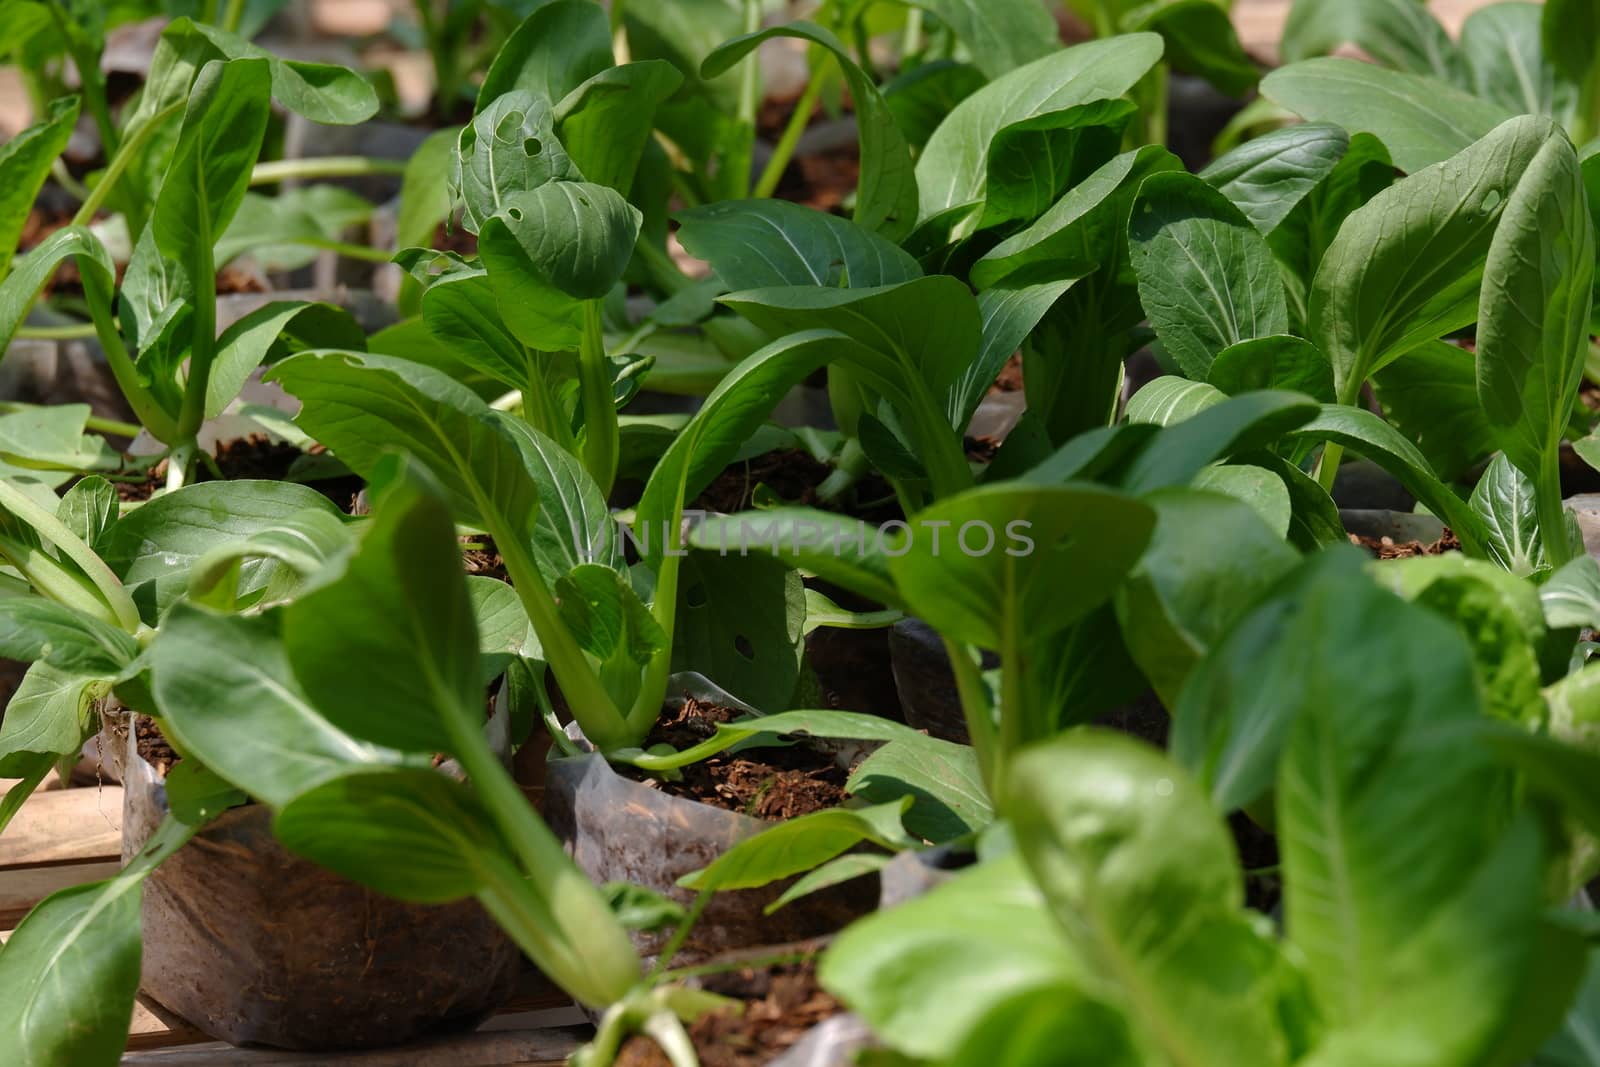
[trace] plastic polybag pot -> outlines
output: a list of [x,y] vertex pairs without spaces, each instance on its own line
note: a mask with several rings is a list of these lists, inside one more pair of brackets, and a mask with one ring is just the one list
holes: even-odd
[[[152,874],[144,886],[142,992],[213,1037],[236,1044],[261,1044],[301,1050],[355,1049],[400,1044],[428,1034],[472,1027],[511,997],[522,962],[521,953],[474,899],[438,906],[407,905],[361,887],[285,850],[272,835],[270,809],[255,803],[224,812]],[[106,748],[123,745],[123,858],[136,854],[167,812],[162,773],[139,755],[134,731],[106,730],[100,735]]]
[[[545,790],[545,817],[579,867],[596,883],[628,882],[664,894],[687,908],[694,902],[695,892],[676,886],[681,877],[710,864],[734,844],[775,824],[668,793],[618,774],[601,755],[555,758],[548,763]],[[866,876],[803,897],[767,916],[763,911],[794,881],[790,879],[757,889],[717,892],[672,960],[675,965],[690,965],[735,950],[811,939],[834,932],[873,909],[879,896],[876,876]],[[720,704],[738,706],[732,697],[711,689],[699,676],[675,676],[672,692],[688,692]],[[632,935],[636,947],[650,964],[671,933],[635,931]]]

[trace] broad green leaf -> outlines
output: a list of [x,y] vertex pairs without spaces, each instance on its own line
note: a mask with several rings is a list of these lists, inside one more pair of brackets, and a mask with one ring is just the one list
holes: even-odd
[[1587,46],[1600,32],[1600,12],[1590,0],[1548,0],[1542,15],[1541,36],[1544,54],[1564,77],[1573,83],[1581,83],[1591,75],[1595,60],[1592,49]]
[[[284,609],[283,651],[305,694],[338,729],[377,745],[425,754],[454,750],[449,733],[432,709],[444,704],[464,709],[481,706],[476,627],[462,572],[454,525],[441,494],[427,493],[396,473],[402,465],[393,457],[373,473],[374,518],[366,524],[360,546],[335,576]],[[351,671],[351,663],[384,664],[382,671]]]
[[1529,577],[1548,566],[1539,533],[1536,494],[1534,483],[1502,454],[1491,461],[1469,498],[1470,507],[1482,519],[1488,535],[1487,547],[1493,560],[1513,575]]
[[933,59],[919,64],[890,78],[882,88],[885,102],[897,125],[911,145],[920,149],[956,105],[986,84],[988,79],[973,65],[948,59]]
[[981,318],[981,342],[978,355],[963,373],[948,398],[947,411],[952,426],[964,430],[1005,365],[1076,279],[1067,278],[1014,287],[1008,285],[987,289],[978,294],[978,305]]
[[31,596],[0,597],[0,657],[31,662],[39,659],[62,671],[91,675],[117,675],[138,655],[139,645],[132,636],[93,617],[81,614],[53,601]]
[[480,234],[480,252],[488,270],[502,318],[523,343],[534,348],[569,349],[578,348],[577,302],[602,299],[619,281],[630,260],[642,220],[642,214],[613,189],[588,183],[559,181],[507,196],[502,211],[486,222]]
[[332,347],[361,349],[365,346],[365,334],[347,311],[330,304],[299,301],[274,301],[246,315],[228,327],[218,339],[216,354],[208,382],[206,410],[207,417],[216,417],[234,401],[250,376],[258,367],[290,349]]
[[[877,1035],[897,1050],[927,1059],[944,1058],[994,1006],[1026,990],[1062,986],[1083,987],[1089,979],[1084,964],[1058,928],[1043,897],[1015,853],[979,864],[919,897],[874,914],[847,927],[826,950],[818,967],[821,984],[867,1021]],[[973,922],[974,914],[986,917],[980,925]]]
[[422,315],[429,334],[473,370],[488,376],[508,387],[520,389],[528,386],[532,370],[528,350],[502,319],[493,281],[480,269],[464,269],[452,272],[428,286],[421,300]]
[[1173,708],[1192,670],[1246,612],[1298,562],[1298,555],[1247,505],[1214,492],[1165,488],[1143,498],[1155,509],[1157,519],[1150,543],[1116,595],[1117,614],[1129,653],[1167,707]]
[[1257,391],[1226,399],[1214,387],[1190,382],[1195,387],[1186,401],[1182,396],[1173,396],[1162,409],[1195,412],[1167,425],[1128,466],[1120,481],[1129,491],[1138,492],[1188,484],[1207,464],[1234,454],[1250,452],[1277,442],[1282,436],[1308,424],[1316,416],[1317,406],[1303,395],[1276,391]]
[[1135,195],[1145,178],[1153,174],[1181,170],[1181,161],[1160,146],[1147,146],[1115,157],[1067,191],[1063,197],[1024,230],[1004,240],[974,265],[971,279],[981,288],[1049,279],[1085,277],[1114,257],[1126,238],[1126,219]]
[[7,704],[5,719],[0,724],[0,777],[22,776],[34,755],[47,754],[54,760],[79,752],[86,740],[98,730],[98,721],[92,710],[95,702],[111,690],[111,679],[61,669],[41,660],[30,667]]
[[[1484,869],[1504,823],[1502,781],[1470,731],[1482,710],[1468,648],[1449,622],[1419,607],[1405,605],[1365,581],[1351,581],[1332,572],[1304,589],[1300,620],[1270,657],[1268,672],[1279,680],[1294,671],[1285,712],[1293,718],[1277,779],[1277,829],[1285,867],[1286,921],[1290,941],[1306,956],[1306,972],[1331,1023],[1353,1031],[1337,1039],[1364,1043],[1363,1025],[1393,1014],[1396,998],[1408,998],[1417,983],[1442,978],[1417,950],[1448,928],[1465,924],[1450,955],[1515,956],[1524,946],[1494,926],[1499,908],[1488,908],[1481,928],[1468,908],[1475,872]],[[1495,1003],[1460,998],[1435,1003],[1412,1023],[1442,1045],[1462,1038],[1463,1013],[1473,1016],[1469,1031],[1494,1023]],[[1509,879],[1508,895],[1527,922],[1537,915],[1537,846],[1533,872],[1518,864],[1498,873]],[[1481,979],[1482,964],[1466,967],[1438,990],[1442,997]],[[1427,826],[1425,849],[1395,848],[1396,833]],[[1498,983],[1516,989],[1517,973],[1510,968]],[[1362,668],[1377,656],[1383,657],[1383,672]]]
[[1129,401],[1126,412],[1127,422],[1132,425],[1171,426],[1185,421],[1200,413],[1226,401],[1229,397],[1218,386],[1173,375],[1163,375],[1144,385]]
[[1442,480],[1453,481],[1463,476],[1497,448],[1494,432],[1487,419],[1477,393],[1477,373],[1474,355],[1447,341],[1432,341],[1414,349],[1376,374],[1373,379],[1376,395],[1388,420],[1419,448]]
[[880,531],[861,520],[809,508],[791,507],[707,517],[693,528],[688,542],[695,548],[727,554],[768,553],[834,584],[888,606],[899,606],[900,599],[888,570],[885,539]]
[[149,222],[155,248],[163,258],[191,273],[200,263],[210,264],[213,244],[227,228],[244,195],[263,140],[270,115],[270,70],[264,59],[242,59],[205,65],[197,78],[187,104],[177,145]]
[[769,709],[786,707],[800,675],[804,648],[805,594],[799,575],[779,561],[760,553],[751,556],[692,551],[680,564],[680,589],[672,649],[673,671],[696,671],[715,679],[718,685],[754,707]]
[[179,26],[183,19],[169,25],[162,35],[191,32],[205,38],[220,57],[228,59],[259,59],[267,61],[273,99],[286,108],[316,123],[335,125],[355,125],[371,118],[378,112],[379,100],[373,86],[357,71],[344,66],[283,59],[251,43],[243,37],[200,22],[190,23],[187,27]]
[[1139,1067],[1144,1063],[1128,1030],[1127,1016],[1106,1002],[1086,996],[1082,989],[1068,984],[1027,989],[1000,1001],[971,1025],[952,1056],[943,1062],[949,1067],[984,1067],[996,1063],[1052,1063],[1065,1054],[1072,1056],[1072,1062],[1099,1067]]
[[[1243,881],[1228,828],[1196,783],[1158,751],[1136,740],[1106,731],[1079,731],[1025,750],[1014,759],[1002,808],[1011,820],[1017,845],[1068,938],[1089,968],[1102,975],[1124,1010],[1146,1062],[1237,1067],[1288,1063],[1291,1049],[1278,1014],[1290,971],[1275,942],[1243,912]],[[1225,987],[1216,982],[1217,966],[1226,966],[1230,979]]]
[[117,1063],[126,1045],[140,976],[142,883],[147,875],[188,840],[194,830],[168,817],[134,859],[113,879],[80,885],[54,893],[31,910],[0,951],[0,979],[9,993],[0,1004],[0,1039],[9,1050],[8,1060],[17,1067],[60,1067]]
[[1059,28],[1043,5],[1030,0],[911,0],[913,5],[933,13],[970,52],[976,66],[989,78],[997,78],[1018,67],[1059,50]]
[[0,461],[13,467],[42,472],[30,476],[41,481],[47,478],[46,471],[114,470],[121,465],[120,459],[102,437],[85,433],[91,410],[88,404],[56,404],[52,405],[19,405],[0,417]]
[[634,663],[636,669],[664,646],[664,635],[623,575],[612,568],[595,564],[581,564],[555,583],[554,589],[559,601],[562,615],[581,647],[602,662],[620,656]]
[[58,266],[71,256],[85,279],[109,300],[116,269],[102,242],[85,227],[67,226],[52,234],[15,262],[11,271],[0,283],[0,353],[7,348],[32,307],[39,292],[54,275]]
[[1585,554],[1576,558],[1554,572],[1539,588],[1539,595],[1544,609],[1547,626],[1554,629],[1591,627],[1600,629],[1600,565]]
[[1323,405],[1320,415],[1292,432],[1292,436],[1335,443],[1358,452],[1390,473],[1413,495],[1455,532],[1469,554],[1482,555],[1487,552],[1488,531],[1472,509],[1449,487],[1440,482],[1422,454],[1394,428],[1366,410],[1339,405]]
[[479,857],[484,853],[496,854],[506,863],[512,862],[481,802],[467,786],[432,768],[354,768],[294,797],[273,819],[273,833],[288,849],[395,898],[424,904],[442,903],[472,895],[486,884]]
[[1567,1012],[1559,1030],[1551,1034],[1531,1062],[1531,1067],[1595,1067],[1600,1064],[1600,995],[1600,951],[1589,948],[1586,969],[1579,993]]
[[922,270],[911,256],[886,239],[840,217],[779,199],[722,201],[678,211],[679,238],[687,252],[708,262],[725,283],[747,288],[798,285],[860,288],[890,285],[922,277]]
[[225,265],[247,252],[256,266],[265,271],[292,271],[312,264],[328,244],[343,241],[352,227],[362,227],[370,221],[375,210],[374,204],[348,189],[322,183],[281,190],[271,197],[247,191],[227,228],[215,245],[216,264]]
[[651,771],[666,771],[701,761],[742,743],[788,735],[837,740],[886,742],[905,741],[912,743],[928,740],[925,735],[903,724],[876,716],[852,712],[827,710],[794,710],[771,715],[754,715],[717,725],[711,737],[690,747],[671,754],[646,753],[636,749],[613,754],[614,759]]
[[1459,46],[1469,72],[1471,86],[1478,97],[1492,101],[1511,112],[1560,116],[1570,105],[1570,86],[1558,82],[1553,64],[1547,61],[1541,38],[1541,8],[1536,4],[1521,2],[1492,3],[1471,13],[1461,27]]
[[1103,41],[1088,42],[1045,57],[1002,76],[960,102],[930,138],[916,164],[920,221],[925,221],[950,209],[979,204],[984,198],[988,179],[990,146],[1003,131],[1022,123],[1048,123],[1051,116],[1082,105],[1115,100],[1130,90],[1161,57],[1162,41],[1155,34],[1130,34]]
[[633,182],[643,150],[652,133],[656,108],[682,85],[683,77],[672,65],[660,60],[646,60],[604,70],[585,81],[559,102],[553,115],[560,140],[578,171],[588,181],[626,194]]
[[1424,75],[1430,75],[1451,83],[1463,83],[1464,64],[1439,21],[1425,5],[1411,0],[1346,0],[1332,5],[1314,0],[1296,0],[1284,30],[1282,48],[1285,60],[1294,61],[1331,53],[1347,43],[1358,47],[1382,67]]
[[1264,238],[1224,195],[1191,174],[1174,173],[1151,176],[1141,185],[1130,222],[1130,260],[1139,280],[1141,300],[1162,345],[1189,377],[1204,380],[1217,353],[1240,342],[1288,332],[1287,302],[1274,260]]
[[971,747],[932,737],[919,735],[900,737],[876,748],[852,770],[846,792],[870,803],[885,803],[894,798],[909,796],[914,800],[902,818],[907,831],[937,844],[952,841],[984,829],[994,820],[994,808],[985,788],[975,751]]
[[[1512,112],[1433,77],[1388,70],[1345,58],[1316,58],[1293,63],[1268,75],[1262,82],[1263,95],[1312,121],[1334,123],[1353,133],[1368,132],[1382,140],[1400,169],[1412,174],[1455,155],[1512,116]],[[1414,6],[1412,0],[1392,0]]]
[[[110,528],[95,548],[135,597],[148,621],[154,622],[186,591],[190,570],[204,555],[220,546],[249,539],[294,513],[316,509],[337,516],[337,509],[324,495],[305,486],[286,482],[239,480],[193,484],[145,503]],[[264,595],[283,589],[282,583],[298,580],[276,560],[261,558],[241,563],[238,587],[240,596],[261,590]]]
[[880,853],[849,852],[819,866],[797,879],[776,899],[764,908],[764,913],[769,915],[805,896],[865,875],[879,873],[892,859],[891,855]]
[[1060,631],[1109,598],[1139,557],[1155,524],[1155,513],[1146,504],[1114,491],[1087,485],[1057,486],[1002,484],[977,488],[947,499],[917,514],[898,555],[892,555],[888,567],[909,608],[947,638],[994,650],[1017,649],[1020,641]]
[[117,521],[120,513],[120,503],[115,489],[109,481],[96,474],[77,480],[63,495],[57,509],[57,516],[70,531],[88,545],[94,546],[106,530]]
[[581,176],[554,131],[554,104],[530,91],[513,91],[497,98],[460,131],[450,179],[451,196],[463,205],[462,227],[474,235],[492,217],[507,209],[512,194],[536,189],[552,181],[577,180]]
[[299,583],[287,578],[277,589],[241,598],[238,583],[241,565],[251,559],[275,560],[303,582],[320,572],[327,563],[350,549],[357,540],[352,527],[338,515],[319,508],[292,513],[243,539],[217,545],[196,560],[188,576],[188,595],[191,600],[221,610],[259,609],[271,602],[265,598],[271,593],[285,599],[297,591]]
[[1347,218],[1322,261],[1311,288],[1309,313],[1311,337],[1330,357],[1340,402],[1350,403],[1366,378],[1408,351],[1473,322],[1477,318],[1479,290],[1492,237],[1510,195],[1554,131],[1548,120],[1527,117],[1510,120],[1446,161],[1416,173],[1379,194]]
[[1484,267],[1477,338],[1478,396],[1508,458],[1547,492],[1560,493],[1559,478],[1554,471],[1557,451],[1570,418],[1589,346],[1588,324],[1595,267],[1595,236],[1577,156],[1565,135],[1552,130],[1512,190],[1493,236]]
[[680,886],[699,891],[717,891],[758,888],[812,869],[865,842],[895,850],[914,846],[916,842],[907,836],[900,822],[912,799],[904,797],[888,803],[859,808],[835,808],[819,811],[781,822],[728,848],[710,864],[677,880]]
[[168,808],[178,820],[192,826],[199,826],[232,807],[243,806],[250,799],[197,760],[188,759],[169,767],[163,781]]
[[450,217],[452,205],[448,185],[460,131],[452,127],[435,131],[427,137],[406,162],[399,197],[395,226],[395,246],[405,248],[430,244],[435,228]]
[[281,611],[259,616],[217,616],[182,603],[167,614],[158,637],[147,650],[152,674],[152,690],[162,726],[176,745],[258,800],[280,808],[302,793],[359,765],[399,765],[403,754],[362,741],[340,730],[312,705],[297,683],[284,649]]
[[1215,0],[1159,0],[1133,8],[1125,22],[1124,30],[1158,32],[1165,41],[1165,61],[1178,70],[1203,78],[1228,97],[1242,97],[1254,89],[1260,76],[1256,62],[1245,50],[1231,21],[1226,3]]
[[922,170],[913,170],[909,148],[875,82],[853,60],[848,49],[827,29],[803,20],[738,37],[718,47],[706,57],[700,73],[710,79],[726,71],[771,37],[801,38],[823,48],[834,57],[849,88],[860,134],[861,172],[857,188],[854,222],[870,231],[882,231],[892,239],[909,231],[918,214],[918,182]]
[[1326,179],[1347,153],[1351,138],[1340,126],[1321,123],[1299,123],[1262,135],[1218,157],[1198,175],[1226,195],[1263,235],[1270,234],[1306,195]]
[[477,95],[476,111],[481,113],[505,94],[515,91],[525,91],[554,105],[590,78],[613,66],[611,34],[605,10],[590,0],[555,0],[538,6],[517,27],[495,55]]
[[64,97],[50,102],[45,116],[0,145],[0,220],[0,279],[5,279],[30,209],[54,163],[64,150],[78,117],[80,104],[78,97]]
[[1332,402],[1334,391],[1331,368],[1325,356],[1311,343],[1301,338],[1287,335],[1272,335],[1239,342],[1218,352],[1207,373],[1208,383],[1231,396],[1263,388],[1303,393],[1321,402]]

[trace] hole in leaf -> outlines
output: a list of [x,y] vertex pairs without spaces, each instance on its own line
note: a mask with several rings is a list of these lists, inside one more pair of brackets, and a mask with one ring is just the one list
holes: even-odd
[[513,207],[507,210],[507,214],[513,221],[520,222],[523,218],[523,211],[519,208]]
[[1484,213],[1488,213],[1492,211],[1500,205],[1502,198],[1501,193],[1495,189],[1491,189],[1486,194],[1482,203],[1482,209]]
[[744,634],[737,634],[734,639],[734,646],[739,655],[748,661],[753,661],[755,657],[755,651],[752,643]]
[[496,127],[495,135],[498,140],[509,142],[513,141],[523,125],[525,116],[521,111],[512,111],[502,118]]
[[587,209],[591,206],[589,201],[584,195],[578,195],[576,198],[580,206]]
[[524,140],[523,145],[525,154],[530,157],[539,155],[542,150],[542,142],[536,137],[529,137]]
[[685,598],[687,605],[692,608],[699,608],[704,606],[709,602],[704,584],[697,584],[686,591]]

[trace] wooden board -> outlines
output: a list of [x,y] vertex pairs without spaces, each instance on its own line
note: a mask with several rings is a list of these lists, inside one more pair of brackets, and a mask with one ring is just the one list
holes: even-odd
[[63,789],[34,793],[22,807],[0,838],[0,869],[7,870],[120,860],[123,792],[120,786],[110,787]]

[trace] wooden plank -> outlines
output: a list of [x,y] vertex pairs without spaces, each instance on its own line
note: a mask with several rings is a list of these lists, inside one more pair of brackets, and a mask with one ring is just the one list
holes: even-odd
[[0,871],[60,865],[94,863],[119,860],[121,853],[122,788],[118,786],[57,790],[30,796],[0,839]]
[[142,995],[135,1003],[126,1049],[132,1051],[155,1048],[164,1048],[213,1042],[211,1037]]
[[57,890],[84,883],[110,878],[120,870],[120,862],[99,862],[60,866],[41,867],[10,871],[0,871],[0,927],[9,929],[15,926],[35,904]]
[[237,1049],[218,1042],[183,1048],[131,1052],[122,1058],[123,1067],[311,1067],[510,1067],[563,1067],[568,1057],[588,1039],[592,1032],[583,1026],[468,1034],[415,1043],[401,1048],[337,1054],[323,1053],[299,1053],[265,1049]]

